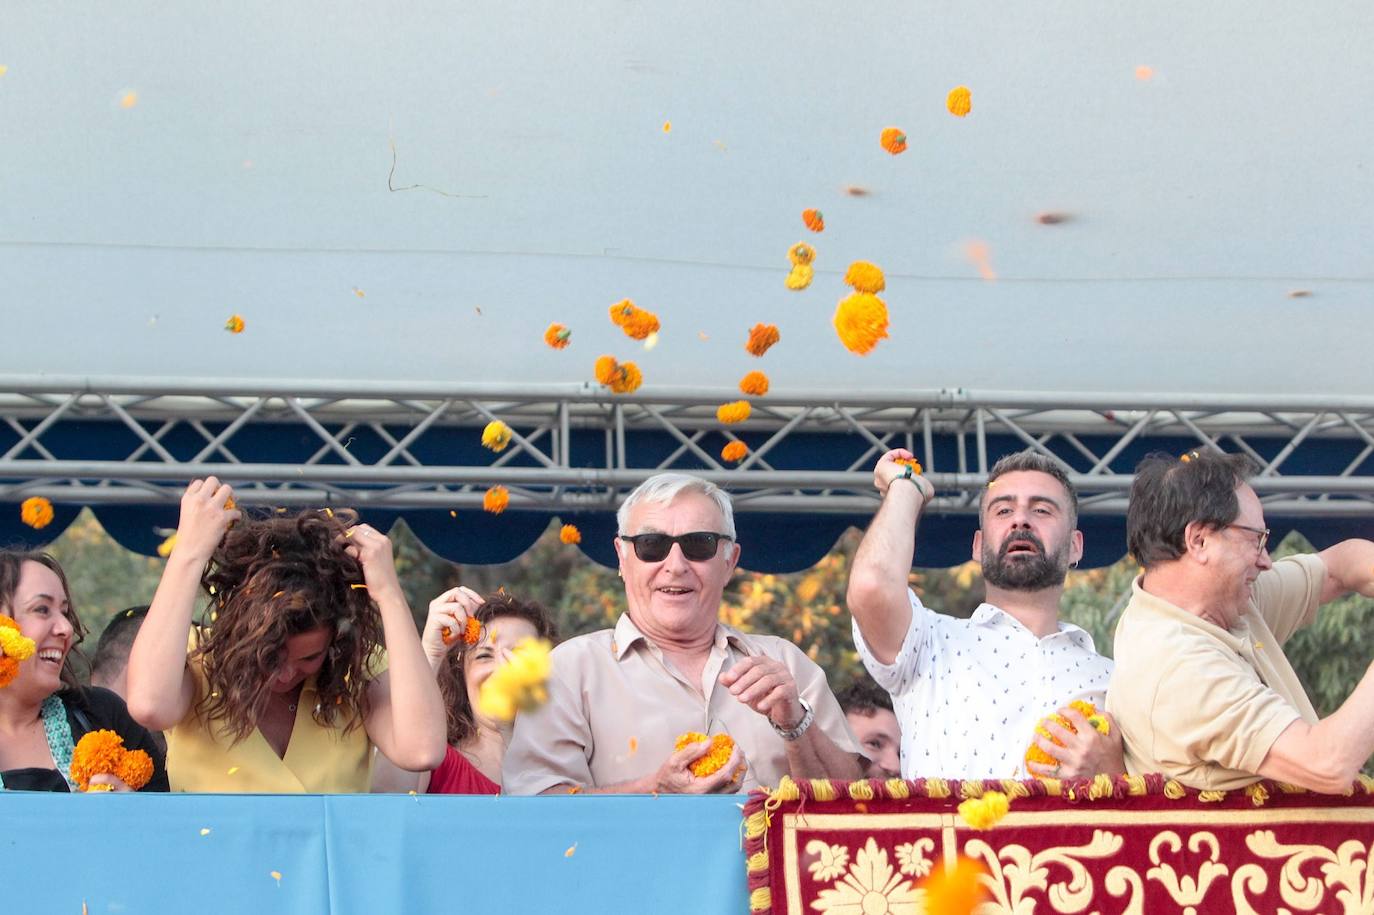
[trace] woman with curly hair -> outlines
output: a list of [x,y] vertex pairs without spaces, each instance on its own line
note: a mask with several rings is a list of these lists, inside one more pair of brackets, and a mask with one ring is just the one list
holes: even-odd
[[445,592],[431,602],[421,643],[438,680],[447,713],[447,739],[449,745],[443,762],[435,771],[414,772],[398,768],[379,756],[374,772],[373,790],[377,792],[406,792],[457,794],[499,794],[502,764],[513,723],[495,720],[476,711],[480,685],[506,660],[515,646],[528,638],[555,640],[554,624],[546,610],[537,603],[523,602],[501,591],[484,599],[469,588],[459,587]]
[[[316,793],[368,791],[373,746],[402,766],[430,768],[442,762],[445,730],[442,701],[395,572],[390,540],[348,511],[306,511],[294,516],[245,517],[233,507],[231,488],[213,477],[192,482],[183,497],[175,545],[128,661],[129,709],[147,727],[168,731],[168,764],[172,790],[205,792]],[[193,629],[192,614],[201,588],[210,598],[207,617]]]
[[[60,792],[77,790],[79,780],[70,774],[75,743],[92,730],[111,730],[120,736],[125,749],[146,751],[153,762],[152,778],[139,790],[166,791],[169,783],[162,754],[148,730],[133,720],[119,696],[106,689],[82,686],[73,670],[72,657],[86,632],[69,598],[67,580],[60,564],[48,553],[0,549],[0,624],[12,637],[0,639],[0,788]],[[90,786],[104,786],[102,790],[131,791],[131,787],[112,773],[91,776]],[[4,650],[6,643],[16,653],[13,657]]]

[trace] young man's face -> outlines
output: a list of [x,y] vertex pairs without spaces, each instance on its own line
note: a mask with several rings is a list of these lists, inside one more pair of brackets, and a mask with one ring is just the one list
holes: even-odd
[[1069,495],[1060,482],[1048,474],[1037,471],[1016,471],[1004,474],[991,484],[984,497],[980,530],[975,534],[973,555],[982,565],[983,577],[988,584],[1011,591],[1036,591],[1061,585],[1067,569],[1082,557],[1082,535],[1075,529]]
[[882,708],[867,712],[859,711],[846,712],[846,717],[851,729],[859,743],[862,751],[869,761],[865,776],[872,778],[900,778],[900,730],[897,719],[893,712]]

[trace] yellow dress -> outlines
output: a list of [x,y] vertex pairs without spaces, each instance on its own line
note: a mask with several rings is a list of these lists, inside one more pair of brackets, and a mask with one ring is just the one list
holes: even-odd
[[[209,688],[200,662],[188,659],[188,667],[195,680],[196,689],[190,712],[167,733],[167,767],[172,791],[211,793],[366,793],[370,787],[373,745],[361,723],[346,734],[343,727],[323,727],[314,721],[312,713],[318,697],[314,676],[303,683],[286,755],[280,758],[257,728],[236,745],[216,722],[207,722],[196,710]],[[375,677],[385,665],[384,660],[372,667]]]

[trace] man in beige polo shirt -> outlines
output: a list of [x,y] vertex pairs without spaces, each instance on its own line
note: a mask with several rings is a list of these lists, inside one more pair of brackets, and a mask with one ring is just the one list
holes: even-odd
[[1124,731],[1127,770],[1133,774],[1161,772],[1194,788],[1230,790],[1267,777],[1331,794],[1346,790],[1374,749],[1374,672],[1368,672],[1346,702],[1333,715],[1319,719],[1281,648],[1288,638],[1315,618],[1319,606],[1353,591],[1374,597],[1374,542],[1349,539],[1317,554],[1292,556],[1273,563],[1265,549],[1269,533],[1258,496],[1245,481],[1252,469],[1246,457],[1199,450],[1181,459],[1161,454],[1148,456],[1137,469],[1128,507],[1128,548],[1144,568],[1115,633],[1115,667],[1108,690],[1108,709]]
[[[777,785],[782,775],[845,780],[860,778],[862,756],[821,669],[793,644],[777,637],[742,633],[718,622],[721,597],[740,557],[729,497],[712,483],[684,474],[664,473],[647,479],[628,497],[618,512],[619,535],[615,541],[629,609],[613,628],[570,639],[553,650],[548,702],[540,710],[519,715],[503,766],[503,789],[508,794],[589,793],[711,793]],[[736,745],[730,757],[716,773],[698,777],[688,767],[710,749],[706,741],[675,749],[676,737],[687,732],[730,735]]]

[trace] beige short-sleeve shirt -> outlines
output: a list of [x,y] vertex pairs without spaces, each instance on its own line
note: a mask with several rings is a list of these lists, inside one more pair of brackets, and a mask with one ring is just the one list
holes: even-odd
[[1230,790],[1259,781],[1258,769],[1279,735],[1297,719],[1316,724],[1318,717],[1280,646],[1315,617],[1326,569],[1318,555],[1287,557],[1256,577],[1251,604],[1231,630],[1222,629],[1141,589],[1138,577],[1115,634],[1115,667],[1108,690],[1107,708],[1123,731],[1126,767],[1131,774],[1161,772],[1192,788]]
[[653,774],[674,751],[675,740],[682,732],[728,733],[741,748],[749,764],[740,790],[776,785],[788,770],[784,741],[776,734],[767,718],[738,701],[717,678],[744,657],[761,654],[783,662],[795,678],[799,693],[814,709],[814,724],[842,750],[861,753],[821,669],[793,644],[781,638],[748,634],[718,623],[711,653],[702,676],[701,693],[691,687],[624,613],[614,628],[572,638],[553,651],[548,703],[537,711],[519,714],[503,766],[503,792],[530,796],[560,785],[607,786]]

